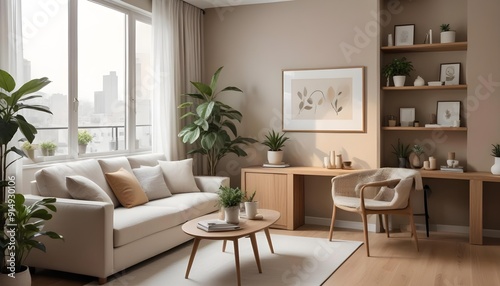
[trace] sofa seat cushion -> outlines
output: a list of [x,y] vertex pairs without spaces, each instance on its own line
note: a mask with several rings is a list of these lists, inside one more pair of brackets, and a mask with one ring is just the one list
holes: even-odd
[[142,205],[131,208],[118,207],[114,210],[113,227],[113,243],[114,247],[119,247],[148,236],[153,234],[170,228],[176,226],[185,222],[179,210],[174,207],[159,207]]
[[143,206],[152,206],[173,207],[177,209],[181,214],[184,221],[187,221],[200,216],[216,211],[220,208],[217,205],[218,199],[218,195],[214,193],[202,192],[197,192],[193,193],[188,193],[174,194],[170,197],[158,200],[150,201]]

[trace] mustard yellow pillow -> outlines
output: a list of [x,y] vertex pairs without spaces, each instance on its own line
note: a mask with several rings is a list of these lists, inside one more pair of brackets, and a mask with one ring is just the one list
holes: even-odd
[[146,203],[148,199],[146,195],[135,176],[127,171],[123,168],[120,168],[118,171],[105,174],[106,179],[116,197],[123,206],[129,208]]

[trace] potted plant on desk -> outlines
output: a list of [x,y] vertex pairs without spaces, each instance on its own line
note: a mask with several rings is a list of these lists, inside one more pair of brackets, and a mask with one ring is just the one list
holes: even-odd
[[500,144],[492,144],[493,147],[491,151],[491,154],[494,158],[494,164],[491,168],[491,173],[495,175],[500,175]]
[[408,158],[410,153],[410,149],[409,145],[404,145],[398,138],[398,142],[396,146],[392,145],[391,145],[393,149],[393,153],[397,156],[399,164],[398,167],[401,168],[406,168],[408,164]]
[[282,148],[285,146],[285,142],[290,139],[284,136],[286,133],[279,134],[281,133],[271,130],[267,135],[265,135],[266,139],[261,143],[266,146],[270,148],[267,153],[268,163],[271,164],[283,164],[283,152]]

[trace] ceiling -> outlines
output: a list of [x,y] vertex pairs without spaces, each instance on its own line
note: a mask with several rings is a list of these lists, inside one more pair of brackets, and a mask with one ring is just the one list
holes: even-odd
[[292,0],[236,0],[238,1],[232,0],[182,0],[202,9],[214,8],[219,7],[236,6],[243,5],[258,4],[273,3],[277,2],[294,1]]

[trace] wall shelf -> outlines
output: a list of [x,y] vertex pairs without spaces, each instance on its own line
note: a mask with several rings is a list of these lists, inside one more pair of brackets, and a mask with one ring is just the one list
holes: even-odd
[[382,90],[389,91],[401,91],[422,90],[465,90],[467,89],[467,85],[463,84],[459,85],[452,85],[432,86],[409,86],[397,87],[391,86],[387,87],[387,86],[382,87]]
[[454,51],[467,51],[467,42],[455,42],[453,43],[447,43],[441,44],[443,43],[431,44],[420,44],[404,46],[389,46],[381,47],[381,51],[387,53],[397,53],[420,52],[431,52]]
[[402,127],[399,126],[395,127],[382,127],[382,130],[389,131],[432,131],[436,130],[443,131],[460,131],[462,132],[467,131],[467,127]]

